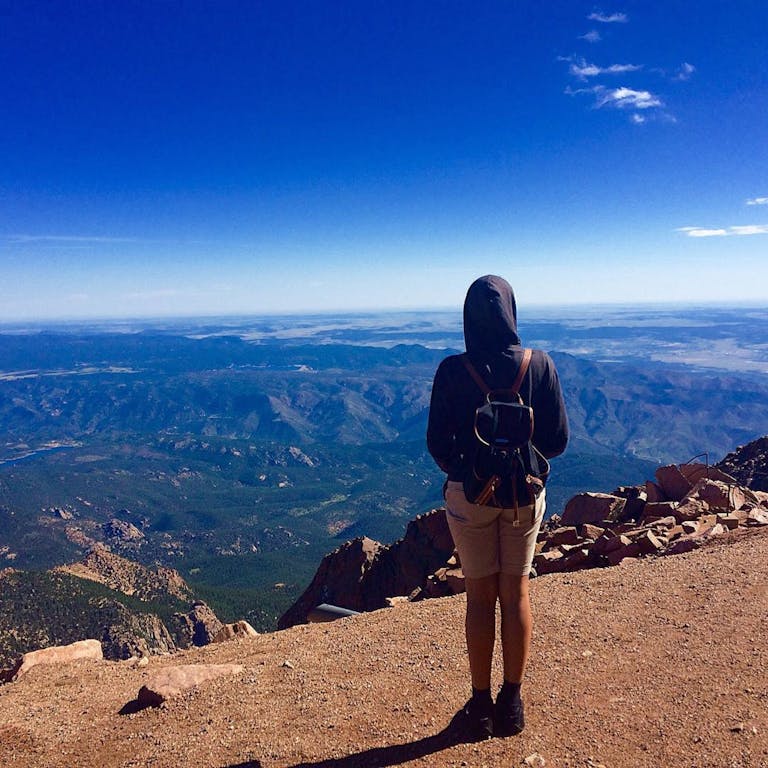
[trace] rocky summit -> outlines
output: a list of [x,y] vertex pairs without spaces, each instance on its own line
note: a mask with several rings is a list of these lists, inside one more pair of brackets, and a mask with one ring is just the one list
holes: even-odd
[[[729,531],[768,526],[768,491],[761,490],[768,472],[768,438],[763,438],[739,449],[717,466],[693,462],[657,467],[654,480],[635,486],[621,486],[610,493],[588,492],[577,494],[568,501],[562,514],[547,519],[537,540],[532,576],[617,565],[626,559],[686,553]],[[357,611],[373,610],[387,606],[400,597],[412,601],[464,592],[464,581],[458,556],[453,547],[443,508],[418,517],[410,524],[404,538],[389,547],[364,537],[353,540],[326,556],[307,590],[279,621],[282,628],[307,621],[313,608],[324,603]]]
[[[36,665],[14,682],[0,685],[0,765],[16,768],[179,768],[355,768],[402,765],[438,768],[468,766],[555,766],[559,768],[765,768],[768,761],[768,657],[763,637],[768,605],[768,527],[723,532],[693,551],[672,557],[626,558],[616,567],[553,573],[530,583],[535,615],[534,644],[523,690],[527,726],[520,736],[467,744],[458,713],[470,693],[463,633],[464,595],[401,604],[324,624],[311,624],[167,655],[126,661],[84,659]],[[493,667],[494,688],[502,678],[498,658]]]

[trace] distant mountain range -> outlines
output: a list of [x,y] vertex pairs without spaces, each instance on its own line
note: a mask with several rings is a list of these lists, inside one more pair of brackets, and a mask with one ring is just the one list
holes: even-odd
[[[148,566],[172,566],[227,621],[246,617],[254,626],[269,628],[309,582],[321,557],[341,542],[363,533],[385,542],[401,537],[408,520],[441,503],[442,476],[425,451],[424,436],[432,376],[446,350],[431,348],[436,338],[460,341],[456,333],[411,317],[410,327],[398,330],[393,321],[333,329],[326,317],[288,330],[286,321],[264,321],[258,333],[222,327],[168,328],[130,333],[84,330],[0,335],[0,564],[23,569],[46,569],[80,559],[97,544]],[[568,452],[554,462],[548,494],[549,512],[558,512],[573,493],[646,480],[659,463],[685,460],[706,451],[713,460],[768,430],[768,381],[750,370],[728,370],[641,359],[639,349],[664,350],[662,332],[627,323],[621,331],[541,323],[530,326],[528,338],[574,343],[576,336],[593,352],[589,356],[553,351],[566,395],[573,435]],[[689,334],[692,350],[701,355],[703,334],[676,324],[669,331],[670,345]],[[380,345],[399,334],[413,344]]]

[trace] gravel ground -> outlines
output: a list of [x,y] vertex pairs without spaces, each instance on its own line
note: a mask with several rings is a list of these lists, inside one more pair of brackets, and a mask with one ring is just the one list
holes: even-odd
[[[311,766],[509,766],[526,765],[598,768],[681,766],[685,768],[768,768],[768,657],[764,632],[768,609],[768,530],[729,536],[695,553],[644,561],[626,560],[616,568],[546,576],[531,582],[536,622],[534,648],[524,689],[528,725],[521,736],[473,744],[461,743],[452,719],[467,697],[469,685],[462,633],[464,596],[407,604],[330,624],[306,626],[151,660],[144,669],[127,662],[78,663],[55,668],[36,668],[16,683],[0,686],[0,765],[21,768],[131,766],[225,768]],[[163,666],[192,663],[242,663],[243,674],[209,682],[155,709],[119,714],[151,673]]]

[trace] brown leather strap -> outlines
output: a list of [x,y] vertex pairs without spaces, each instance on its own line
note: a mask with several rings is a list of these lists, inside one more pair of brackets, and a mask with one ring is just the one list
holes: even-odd
[[487,396],[491,390],[490,389],[475,368],[469,359],[466,354],[461,356],[461,358],[467,370],[483,393],[483,394]]
[[525,348],[522,361],[515,380],[511,388],[515,393],[519,392],[520,387],[528,369],[532,355],[532,350],[529,348]]
[[[515,379],[509,391],[515,394],[518,393],[523,380],[527,372],[532,356],[532,350],[529,348],[524,348],[523,357]],[[461,358],[464,365],[483,393],[487,396],[491,390],[475,368],[465,353]]]

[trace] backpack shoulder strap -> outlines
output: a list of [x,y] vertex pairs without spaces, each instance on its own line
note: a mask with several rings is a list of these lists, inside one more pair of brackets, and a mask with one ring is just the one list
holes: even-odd
[[529,348],[525,348],[522,361],[516,377],[511,388],[513,392],[518,393],[523,380],[527,372],[532,356],[532,350]]
[[[529,348],[524,348],[523,357],[515,379],[509,391],[515,394],[518,393],[523,380],[527,372],[532,356],[532,350]],[[461,356],[463,364],[477,385],[486,396],[491,392],[489,387],[471,362],[466,353]]]
[[491,391],[470,360],[466,353],[461,356],[463,364],[475,382],[481,390],[486,397]]

